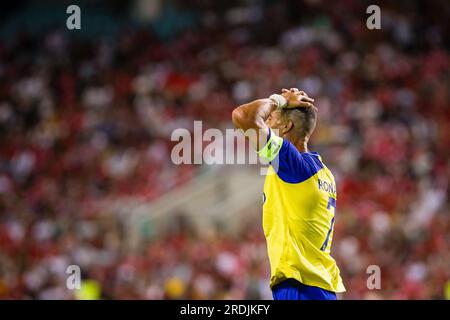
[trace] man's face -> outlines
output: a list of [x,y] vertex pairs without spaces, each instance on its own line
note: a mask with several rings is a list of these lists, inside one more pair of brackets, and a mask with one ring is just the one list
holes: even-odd
[[[280,130],[283,124],[283,122],[281,118],[281,114],[280,110],[274,110],[269,116],[266,120],[265,122],[268,127],[274,130],[278,129],[279,130]],[[281,135],[281,133],[277,133],[280,135]]]

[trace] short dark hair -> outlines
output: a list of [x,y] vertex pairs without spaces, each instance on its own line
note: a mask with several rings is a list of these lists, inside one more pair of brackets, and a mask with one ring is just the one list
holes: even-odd
[[285,119],[289,119],[293,122],[294,126],[293,130],[302,138],[309,137],[313,132],[315,128],[317,119],[317,108],[313,106],[314,107],[302,107],[290,109],[281,109],[281,116]]

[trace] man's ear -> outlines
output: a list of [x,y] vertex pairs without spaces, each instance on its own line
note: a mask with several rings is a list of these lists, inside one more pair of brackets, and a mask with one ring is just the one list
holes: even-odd
[[285,135],[294,128],[294,125],[292,120],[287,120],[283,125],[281,128],[281,134],[284,135]]

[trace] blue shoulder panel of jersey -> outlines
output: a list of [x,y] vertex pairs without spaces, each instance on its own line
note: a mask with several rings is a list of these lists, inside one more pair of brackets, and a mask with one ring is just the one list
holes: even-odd
[[299,183],[308,179],[314,175],[325,166],[321,162],[317,153],[304,152],[302,153],[297,150],[292,143],[285,139],[283,139],[283,144],[276,158],[271,163],[278,176],[285,182],[290,183]]

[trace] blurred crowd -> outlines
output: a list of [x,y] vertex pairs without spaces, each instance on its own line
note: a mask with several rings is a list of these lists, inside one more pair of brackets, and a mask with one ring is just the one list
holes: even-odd
[[[231,128],[230,113],[236,105],[268,95],[284,87],[299,87],[315,98],[319,113],[319,123],[311,142],[311,149],[319,152],[337,179],[338,198],[332,254],[338,262],[347,291],[342,297],[348,299],[450,299],[450,98],[449,53],[444,1],[410,3],[382,9],[382,30],[367,30],[364,2],[347,0],[329,6],[320,1],[255,2],[249,5],[207,7],[198,11],[196,24],[169,41],[159,38],[147,27],[125,29],[118,37],[90,40],[71,37],[66,30],[55,29],[38,36],[18,32],[12,42],[0,44],[0,299],[72,299],[76,298],[133,299],[271,299],[267,255],[261,227],[252,225],[233,238],[213,229],[206,238],[198,235],[187,224],[164,236],[143,241],[137,250],[130,251],[125,244],[128,235],[125,220],[97,209],[95,202],[131,196],[152,201],[196,176],[202,166],[172,164],[170,135],[175,128],[192,128],[194,120],[203,120],[203,127]],[[66,267],[71,264],[81,266],[84,290],[72,291],[66,288]],[[368,265],[378,265],[381,271],[381,290],[367,289]]]

